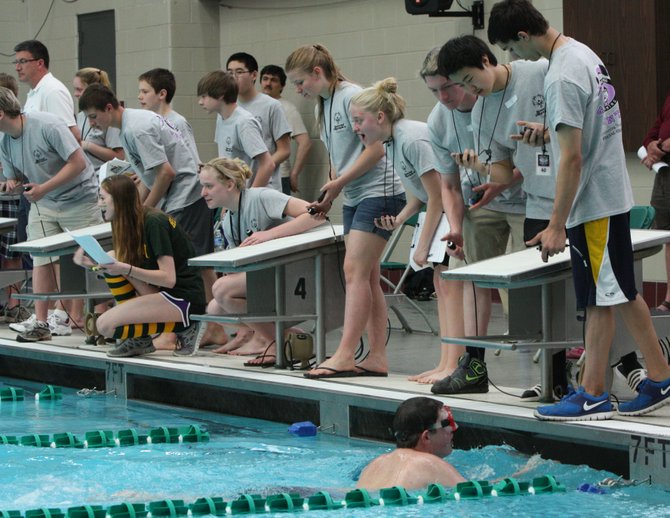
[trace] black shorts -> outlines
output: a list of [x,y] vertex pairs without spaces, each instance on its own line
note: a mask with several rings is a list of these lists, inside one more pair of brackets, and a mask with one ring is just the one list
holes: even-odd
[[214,251],[214,242],[213,229],[216,211],[208,208],[204,199],[200,198],[199,200],[181,210],[169,214],[174,217],[186,233],[194,247],[196,256],[205,255]]
[[612,306],[625,303],[635,299],[637,292],[635,285],[632,247],[629,224],[629,212],[589,222],[568,229],[573,276],[578,309],[595,306]]

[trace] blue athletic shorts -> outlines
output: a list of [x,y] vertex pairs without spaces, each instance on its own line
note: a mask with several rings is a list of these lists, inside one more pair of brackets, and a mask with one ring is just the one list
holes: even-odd
[[351,229],[362,231],[378,235],[388,241],[391,235],[389,231],[376,227],[373,220],[383,215],[389,215],[396,216],[404,207],[406,203],[406,198],[404,194],[390,197],[377,197],[367,198],[361,201],[357,206],[353,207],[345,205],[343,209],[344,234],[348,234]]
[[629,223],[629,212],[588,222],[567,230],[570,246],[573,276],[578,310],[593,306],[611,306],[621,304],[635,299],[637,292],[635,285],[632,247]]

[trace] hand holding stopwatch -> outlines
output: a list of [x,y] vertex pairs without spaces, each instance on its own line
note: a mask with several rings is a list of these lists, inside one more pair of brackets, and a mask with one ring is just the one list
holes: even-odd
[[[307,210],[308,214],[312,215],[316,215],[317,214],[317,210],[315,206],[310,206]],[[326,189],[325,191],[322,191],[316,203],[317,204],[321,203],[324,199],[327,193]]]

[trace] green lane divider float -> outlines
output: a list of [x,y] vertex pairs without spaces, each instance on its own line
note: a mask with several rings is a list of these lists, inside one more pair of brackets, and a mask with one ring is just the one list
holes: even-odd
[[206,515],[221,516],[226,516],[227,503],[220,497],[203,497],[198,499],[193,503],[189,505],[189,508],[192,516],[202,516]]
[[65,518],[65,513],[59,509],[55,508],[42,508],[38,509],[28,510],[25,513],[25,518]]
[[378,498],[373,498],[367,490],[359,488],[348,492],[342,501],[334,500],[328,492],[320,491],[309,497],[305,498],[296,493],[282,493],[265,496],[257,494],[241,494],[237,499],[227,502],[220,497],[202,497],[187,505],[184,500],[168,499],[146,503],[121,503],[105,508],[99,505],[85,505],[68,508],[65,513],[59,509],[43,508],[26,511],[24,516],[20,511],[0,511],[0,518],[116,518],[145,518],[149,515],[153,517],[170,518],[211,515],[215,516],[260,514],[268,512],[298,512],[314,510],[335,510],[345,508],[369,508],[375,506],[404,506],[426,504],[430,505],[449,502],[453,505],[461,500],[530,495],[566,492],[566,487],[558,482],[552,475],[543,475],[527,483],[511,478],[507,478],[495,484],[485,481],[467,481],[448,489],[438,484],[431,484],[422,495],[411,495],[405,488],[398,486],[381,489]]
[[24,390],[20,388],[12,387],[8,387],[0,390],[0,401],[24,401]]
[[67,518],[105,518],[107,514],[107,510],[103,506],[99,505],[86,505],[73,507],[68,508],[67,513]]
[[40,447],[65,448],[106,448],[120,446],[134,446],[148,444],[171,443],[186,443],[207,442],[210,437],[209,433],[196,425],[188,425],[177,427],[159,427],[151,430],[147,433],[143,434],[134,429],[126,429],[115,432],[108,430],[96,430],[86,432],[83,439],[69,432],[57,433],[52,436],[41,434],[31,434],[19,437],[11,435],[0,435],[0,445],[16,445]]
[[112,518],[143,518],[147,516],[148,511],[144,503],[122,503],[120,504],[112,505],[107,510],[108,515]]
[[[50,385],[46,385],[37,393],[35,393],[34,397],[36,401],[50,401],[61,400],[63,396],[61,387]],[[25,399],[24,389],[10,386],[0,390],[0,402],[4,401],[11,402],[24,401]]]
[[46,385],[41,391],[35,394],[35,401],[44,401],[48,400],[51,401],[58,400],[62,400],[63,396],[61,387],[50,385]]

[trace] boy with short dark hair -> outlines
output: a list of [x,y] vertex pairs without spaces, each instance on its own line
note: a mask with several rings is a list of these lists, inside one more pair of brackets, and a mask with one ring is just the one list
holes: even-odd
[[250,181],[250,187],[266,187],[275,169],[275,165],[264,142],[261,126],[257,119],[250,113],[237,105],[238,90],[236,81],[232,75],[222,70],[217,70],[209,73],[200,79],[197,88],[198,104],[209,113],[217,113],[217,117],[214,141],[218,144],[218,157],[239,158],[249,165],[254,173]]
[[79,103],[80,110],[85,111],[91,125],[105,129],[115,127],[121,130],[121,141],[127,157],[141,181],[140,192],[144,205],[161,207],[166,213],[173,215],[191,237],[197,255],[213,252],[213,237],[210,230],[214,220],[200,193],[198,174],[199,162],[197,153],[179,130],[167,124],[165,119],[150,111],[122,107],[113,92],[102,84],[89,85],[80,98]]
[[139,92],[138,99],[142,108],[152,111],[162,116],[172,125],[181,132],[187,140],[189,144],[197,154],[197,147],[194,136],[192,127],[185,118],[173,109],[171,103],[176,91],[176,80],[174,74],[169,70],[162,68],[154,68],[142,74],[138,77],[139,83]]
[[261,124],[263,139],[276,167],[271,177],[267,182],[267,186],[282,191],[279,165],[290,156],[290,137],[291,129],[280,103],[269,96],[258,92],[255,88],[255,82],[258,76],[258,63],[252,55],[244,52],[239,52],[231,55],[228,59],[226,65],[227,71],[233,75],[238,87],[238,104],[253,115]]
[[281,96],[286,83],[286,75],[282,67],[275,65],[266,65],[261,71],[260,83],[264,93],[280,102],[291,128],[291,139],[295,141],[296,145],[295,157],[292,165],[290,157],[280,164],[280,173],[283,193],[288,195],[298,191],[298,177],[304,166],[311,146],[311,140],[302,118],[295,105]]
[[578,307],[587,308],[585,345],[588,352],[581,387],[556,404],[538,407],[534,413],[540,420],[588,420],[609,419],[613,414],[613,408],[605,388],[605,377],[614,331],[614,307],[618,309],[627,327],[646,359],[648,378],[640,383],[637,398],[619,405],[618,414],[629,416],[642,415],[670,403],[670,367],[660,348],[647,306],[635,288],[629,214],[633,201],[622,140],[620,111],[614,86],[604,64],[590,48],[557,32],[528,0],[505,0],[494,5],[489,20],[489,41],[526,59],[537,60],[543,56],[549,60],[544,86],[547,111],[546,119],[554,154],[558,158],[556,195],[549,225],[528,244],[542,244],[543,261],[566,249],[565,227],[568,233]]

